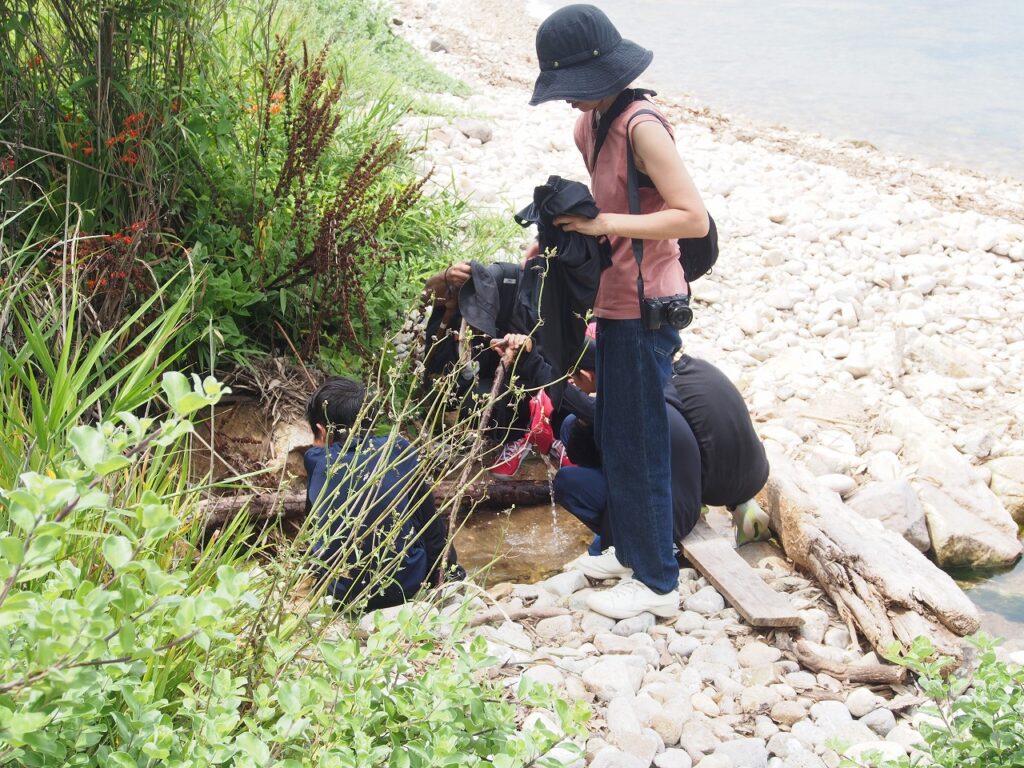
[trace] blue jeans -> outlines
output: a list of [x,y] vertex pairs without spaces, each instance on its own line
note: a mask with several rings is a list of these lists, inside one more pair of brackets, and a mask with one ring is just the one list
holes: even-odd
[[633,569],[634,577],[658,594],[665,594],[677,588],[679,567],[673,556],[673,529],[670,444],[664,389],[670,379],[672,356],[681,344],[678,332],[667,325],[655,331],[644,329],[640,320],[613,320],[597,318],[597,393],[595,435],[602,454],[602,470],[606,480],[608,525],[619,562]]

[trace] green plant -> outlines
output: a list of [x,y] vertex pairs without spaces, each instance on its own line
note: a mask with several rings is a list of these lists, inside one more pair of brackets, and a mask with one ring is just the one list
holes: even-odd
[[[917,685],[929,702],[920,711],[929,716],[919,725],[923,741],[920,750],[928,756],[928,761],[907,758],[893,762],[873,760],[867,755],[861,759],[889,768],[928,764],[948,768],[1019,768],[1024,767],[1024,667],[998,661],[995,650],[997,642],[983,635],[969,638],[978,655],[968,669],[954,672],[956,660],[939,654],[927,638],[918,637],[905,654],[894,647],[890,660],[905,666],[918,676]],[[863,763],[846,760],[844,765],[857,766]]]

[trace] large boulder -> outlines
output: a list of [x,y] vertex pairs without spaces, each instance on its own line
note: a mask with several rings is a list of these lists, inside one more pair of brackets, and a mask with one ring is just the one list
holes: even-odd
[[989,487],[982,482],[968,460],[954,448],[944,432],[913,406],[904,406],[890,411],[887,416],[889,430],[903,441],[903,458],[906,464],[917,465],[913,482],[924,508],[930,536],[937,560],[943,566],[991,566],[1012,564],[1021,554],[1017,523]]
[[928,551],[930,544],[929,535],[923,508],[913,487],[908,480],[899,479],[886,482],[878,482],[867,485],[845,500],[847,504],[863,517],[880,520],[882,525],[900,535],[922,552]]
[[943,568],[956,567],[984,568],[1002,566],[1015,562],[1021,553],[1021,543],[1014,537],[1006,535],[963,507],[942,490],[924,484],[919,490],[936,562]]
[[1017,524],[1024,526],[1024,456],[1006,456],[992,460],[984,465],[992,472],[990,488],[1006,507]]

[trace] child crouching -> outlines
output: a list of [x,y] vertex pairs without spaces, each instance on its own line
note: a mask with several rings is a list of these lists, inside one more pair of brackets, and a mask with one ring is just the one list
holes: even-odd
[[367,610],[397,605],[414,597],[424,583],[434,587],[446,578],[464,578],[465,572],[457,565],[454,547],[450,546],[446,521],[438,515],[431,492],[418,470],[418,455],[406,439],[392,436],[374,437],[357,421],[367,392],[362,383],[343,377],[333,377],[324,382],[311,396],[305,410],[315,441],[304,457],[307,474],[307,512],[313,515],[315,536],[312,554],[318,576],[336,602],[346,606],[366,601]]

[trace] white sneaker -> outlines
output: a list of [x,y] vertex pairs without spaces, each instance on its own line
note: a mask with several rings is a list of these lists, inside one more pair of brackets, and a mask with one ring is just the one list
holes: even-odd
[[614,547],[610,547],[598,556],[584,554],[567,564],[567,568],[580,571],[590,578],[600,580],[616,578],[627,578],[632,576],[632,569],[622,565],[616,558]]
[[586,602],[589,608],[595,612],[614,619],[623,619],[630,618],[645,611],[664,618],[674,616],[679,612],[679,593],[674,590],[664,595],[657,594],[641,582],[631,579],[625,579],[610,589],[586,595]]

